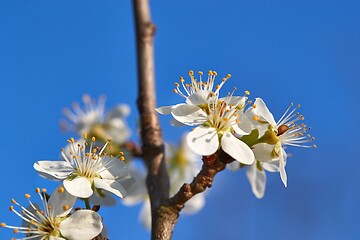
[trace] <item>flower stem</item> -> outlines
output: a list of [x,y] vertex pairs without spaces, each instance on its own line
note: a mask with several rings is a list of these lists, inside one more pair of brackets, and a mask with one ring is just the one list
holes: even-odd
[[91,208],[89,200],[89,198],[88,198],[84,199],[84,200],[86,208],[87,209],[89,209],[90,211]]

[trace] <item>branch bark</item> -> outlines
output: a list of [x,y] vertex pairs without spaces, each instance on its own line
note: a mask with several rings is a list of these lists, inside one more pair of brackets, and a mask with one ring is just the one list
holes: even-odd
[[178,192],[171,198],[169,200],[166,204],[167,207],[178,213],[184,208],[186,202],[192,198],[196,194],[204,192],[208,188],[212,187],[212,184],[217,173],[223,171],[226,167],[226,165],[234,161],[230,156],[220,149],[214,154],[210,156],[203,156],[203,165],[200,171],[190,184],[186,183],[182,186]]
[[152,239],[156,239],[163,240],[171,238],[173,228],[175,223],[167,218],[166,215],[158,215],[162,212],[158,210],[163,202],[169,198],[169,179],[167,173],[164,156],[164,147],[162,137],[161,129],[159,125],[158,117],[155,111],[156,105],[154,62],[154,43],[155,26],[151,20],[149,2],[148,0],[133,0],[133,6],[136,32],[137,52],[138,80],[138,98],[137,103],[140,116],[140,124],[142,144],[142,152],[144,160],[148,168],[147,182],[147,186],[150,198],[152,215]]

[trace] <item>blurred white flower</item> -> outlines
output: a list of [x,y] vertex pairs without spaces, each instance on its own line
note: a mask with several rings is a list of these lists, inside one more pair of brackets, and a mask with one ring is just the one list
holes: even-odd
[[129,175],[122,154],[119,158],[106,155],[111,148],[108,141],[102,148],[94,146],[95,138],[93,137],[89,145],[85,140],[75,142],[73,138],[67,141],[69,144],[67,149],[62,151],[63,161],[39,161],[34,164],[34,168],[42,177],[53,180],[62,181],[66,190],[74,196],[82,198],[87,198],[91,197],[92,202],[97,205],[111,205],[111,199],[108,199],[107,194],[112,193],[122,198],[126,195],[126,190],[132,185],[134,180]]
[[120,104],[115,107],[109,112],[105,115],[105,97],[103,96],[99,97],[98,101],[92,99],[89,95],[85,94],[83,97],[84,106],[82,107],[77,103],[73,103],[73,110],[68,109],[64,109],[64,114],[67,118],[72,124],[73,131],[77,132],[80,136],[85,133],[92,135],[99,135],[104,139],[111,139],[114,143],[121,144],[128,140],[131,132],[127,125],[125,118],[130,114],[130,109],[128,105],[124,104]]
[[[201,157],[190,150],[185,142],[185,138],[184,136],[178,149],[173,146],[166,144],[165,150],[168,172],[170,180],[170,196],[173,196],[185,182],[191,182],[200,170],[202,162]],[[122,199],[123,203],[128,206],[131,206],[139,203],[143,203],[139,216],[140,221],[145,228],[150,229],[151,227],[151,212],[149,199],[146,186],[146,173],[144,169],[141,169],[133,164],[131,164],[128,169],[135,180],[135,184],[130,189],[126,198]],[[182,212],[186,214],[195,214],[203,208],[205,201],[204,193],[196,195],[187,202]]]
[[12,198],[12,203],[18,207],[21,211],[17,211],[14,206],[10,206],[10,210],[20,217],[22,220],[22,227],[11,226],[1,222],[0,226],[13,229],[14,233],[22,233],[26,235],[26,237],[16,238],[19,240],[26,240],[31,239],[40,240],[44,239],[55,240],[90,240],[100,234],[103,228],[101,217],[96,212],[89,210],[80,210],[70,213],[76,201],[77,198],[66,192],[62,185],[53,192],[48,201],[47,201],[45,196],[46,190],[37,188],[36,192],[39,196],[42,202],[43,211],[38,204],[31,202],[29,194],[25,194],[30,206],[26,208],[13,199]]

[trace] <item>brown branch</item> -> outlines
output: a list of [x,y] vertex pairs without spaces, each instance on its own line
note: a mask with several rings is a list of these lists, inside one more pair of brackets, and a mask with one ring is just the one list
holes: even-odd
[[217,173],[225,169],[227,164],[232,162],[235,160],[220,149],[216,153],[212,155],[207,157],[203,155],[203,164],[202,168],[198,174],[193,180],[190,184],[185,183],[180,189],[168,202],[166,206],[170,208],[174,211],[178,213],[184,208],[185,203],[189,200],[195,195],[199,193],[204,192],[206,189],[211,187],[215,176]]
[[138,83],[138,98],[137,103],[140,116],[140,124],[142,144],[142,151],[144,160],[148,167],[147,186],[150,198],[152,214],[152,239],[170,239],[174,223],[158,216],[159,212],[158,210],[161,205],[169,196],[169,181],[166,169],[164,157],[164,147],[162,139],[161,129],[159,125],[158,117],[154,109],[156,108],[154,62],[154,51],[153,42],[155,31],[155,26],[151,20],[149,3],[148,0],[133,0],[133,6],[135,22],[137,47]]

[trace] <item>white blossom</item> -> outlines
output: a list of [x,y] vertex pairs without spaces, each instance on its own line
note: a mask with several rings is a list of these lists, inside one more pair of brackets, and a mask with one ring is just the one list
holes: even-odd
[[[40,198],[42,203],[42,210],[38,204],[34,203],[30,200],[31,196],[29,194],[25,194],[30,206],[25,208],[14,199],[12,199],[12,202],[15,206],[10,206],[10,210],[22,219],[22,227],[11,226],[1,222],[0,226],[12,229],[15,234],[22,233],[27,237],[15,238],[12,239],[25,240],[79,240],[89,240],[99,235],[103,228],[101,217],[96,212],[89,210],[79,210],[71,213],[77,198],[66,192],[63,186],[59,186],[50,197],[48,201],[46,199],[46,190],[37,188],[36,191]],[[16,207],[20,209],[20,211],[16,210]]]
[[255,128],[259,130],[260,136],[259,143],[254,145],[253,149],[256,159],[262,162],[262,167],[269,171],[278,171],[285,186],[287,186],[287,175],[285,169],[287,155],[283,146],[312,147],[316,147],[316,145],[309,144],[315,139],[306,133],[309,128],[303,123],[299,124],[297,122],[304,119],[304,116],[295,111],[301,106],[299,105],[295,109],[292,104],[289,106],[280,119],[276,122],[273,116],[262,99],[257,97],[253,105],[246,112]]
[[90,198],[94,201],[101,201],[93,204],[108,205],[107,201],[112,201],[107,198],[108,193],[112,193],[121,198],[126,196],[127,189],[133,184],[133,180],[129,175],[126,165],[123,161],[125,159],[121,154],[119,158],[107,155],[107,153],[111,148],[108,141],[102,148],[94,146],[95,138],[93,137],[90,144],[85,141],[76,141],[72,138],[68,140],[69,146],[68,150],[62,150],[63,161],[39,161],[34,164],[35,170],[43,177],[53,180],[62,181],[66,190],[71,194],[77,197],[84,198]]
[[[78,103],[74,103],[72,107],[73,110],[68,109],[64,109],[64,114],[70,122],[72,129],[80,135],[80,136],[85,133],[95,135],[101,135],[105,139],[110,139],[117,144],[121,144],[128,140],[131,132],[127,125],[125,118],[130,114],[130,109],[128,105],[124,104],[120,104],[115,107],[109,112],[105,114],[105,97],[101,95],[97,101],[93,99],[88,95],[86,93],[83,97],[83,108]],[[63,122],[65,127],[67,122]]]

